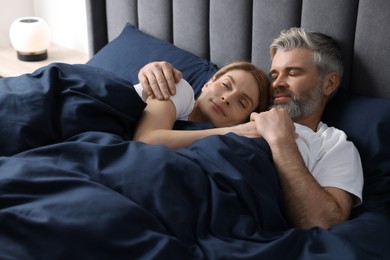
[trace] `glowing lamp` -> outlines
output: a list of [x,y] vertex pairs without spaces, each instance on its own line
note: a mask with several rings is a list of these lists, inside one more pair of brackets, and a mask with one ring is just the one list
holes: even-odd
[[18,59],[24,61],[38,61],[47,59],[48,55],[47,50],[50,44],[51,38],[51,34],[50,29],[48,25],[42,18],[36,17],[22,17],[15,20],[11,25],[9,34],[11,43],[14,49],[16,50]]

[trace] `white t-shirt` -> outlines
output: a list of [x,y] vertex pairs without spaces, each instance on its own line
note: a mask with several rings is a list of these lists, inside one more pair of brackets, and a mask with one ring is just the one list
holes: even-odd
[[[183,79],[181,79],[176,85],[176,94],[170,98],[174,105],[176,110],[176,120],[188,120],[189,115],[193,109],[195,102],[193,89],[189,83]],[[145,102],[147,97],[148,96],[144,95],[142,86],[139,82],[139,84],[134,85],[134,87],[136,91]]]
[[326,187],[336,187],[344,190],[354,195],[359,198],[358,206],[362,201],[363,179],[363,172],[359,153],[353,143],[347,140],[346,134],[342,131],[333,127],[329,127],[325,124],[320,122],[317,133],[313,131],[309,128],[299,124],[295,124],[296,131],[299,136],[296,141],[300,152],[305,162],[308,169],[321,186]]

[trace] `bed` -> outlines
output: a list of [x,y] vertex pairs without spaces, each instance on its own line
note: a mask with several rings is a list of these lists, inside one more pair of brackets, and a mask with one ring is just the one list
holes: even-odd
[[[91,58],[86,64],[53,63],[32,73],[0,80],[0,259],[390,259],[390,104],[389,42],[390,2],[386,0],[309,0],[141,0],[86,0]],[[130,85],[137,83],[137,70],[150,61],[165,60],[177,67],[198,93],[201,87],[219,67],[236,60],[249,60],[267,72],[270,65],[268,46],[281,30],[299,26],[329,34],[339,42],[343,50],[346,70],[341,89],[328,105],[322,121],[345,131],[358,149],[362,159],[365,180],[362,206],[354,208],[349,220],[326,229],[317,227],[305,230],[288,226],[284,211],[283,198],[267,144],[264,140],[245,138],[230,134],[205,138],[184,149],[171,150],[161,145],[150,145],[131,141],[135,125],[145,106]],[[210,125],[177,121],[176,129],[204,129]]]

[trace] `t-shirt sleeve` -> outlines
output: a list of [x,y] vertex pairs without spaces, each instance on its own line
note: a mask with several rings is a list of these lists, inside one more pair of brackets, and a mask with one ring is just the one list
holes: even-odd
[[[189,115],[193,109],[195,102],[193,89],[189,83],[182,78],[176,85],[176,94],[170,98],[174,105],[176,110],[176,120],[188,120]],[[133,86],[134,87],[139,96],[146,102],[147,97],[144,92],[142,85],[139,83]]]
[[353,143],[347,140],[345,134],[340,134],[340,135],[332,137],[332,141],[327,142],[327,152],[323,154],[317,164],[314,168],[312,173],[321,186],[326,187],[336,187],[344,190],[356,196],[359,200],[355,206],[362,204],[363,174],[362,166],[360,156],[356,148]]
[[139,83],[133,86],[137,93],[142,99],[145,103],[147,97],[143,90],[143,88],[141,84],[142,83]]
[[187,120],[189,115],[193,109],[195,102],[193,89],[189,83],[183,79],[181,79],[176,85],[176,93],[175,95],[171,97],[171,100],[174,104],[176,111],[176,119],[179,120]]

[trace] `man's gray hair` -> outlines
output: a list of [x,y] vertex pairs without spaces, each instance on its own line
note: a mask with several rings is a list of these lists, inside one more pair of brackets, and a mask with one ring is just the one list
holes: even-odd
[[273,58],[277,51],[286,51],[297,48],[306,48],[312,51],[314,64],[318,67],[319,71],[323,76],[332,72],[336,72],[341,79],[343,75],[343,68],[342,53],[340,48],[334,39],[327,35],[319,32],[314,32],[299,28],[294,27],[287,30],[282,31],[278,37],[271,43],[270,50],[271,58]]

